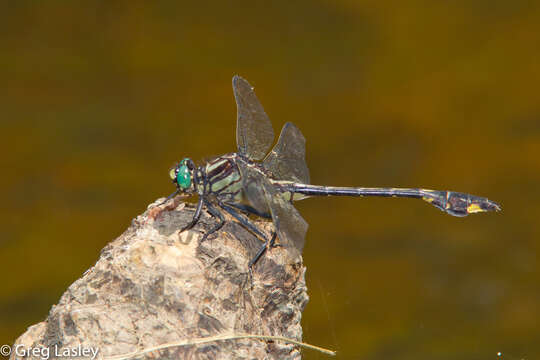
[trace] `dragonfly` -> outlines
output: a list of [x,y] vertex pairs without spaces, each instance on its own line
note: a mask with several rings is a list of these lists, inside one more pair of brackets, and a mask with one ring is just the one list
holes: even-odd
[[[233,91],[237,106],[237,123],[236,132],[237,152],[225,154],[198,166],[189,158],[185,158],[170,170],[170,177],[177,189],[163,203],[180,194],[185,196],[198,195],[198,202],[193,218],[181,231],[191,229],[199,220],[204,205],[210,214],[219,219],[218,223],[204,235],[203,239],[220,229],[226,222],[223,212],[228,214],[250,232],[262,240],[261,246],[249,263],[250,270],[268,248],[275,246],[275,239],[279,237],[279,246],[285,247],[291,260],[297,259],[303,249],[308,225],[294,206],[292,202],[315,196],[392,197],[399,197],[421,199],[450,215],[462,217],[474,213],[502,210],[498,204],[486,198],[458,192],[411,188],[345,187],[310,185],[310,177],[305,158],[305,138],[297,127],[289,122],[284,125],[275,146],[273,127],[251,85],[238,75],[232,78]],[[250,214],[273,221],[275,230],[269,237],[249,219]]]

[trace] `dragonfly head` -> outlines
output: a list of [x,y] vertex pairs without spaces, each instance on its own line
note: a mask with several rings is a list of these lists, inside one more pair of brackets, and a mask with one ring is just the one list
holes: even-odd
[[170,170],[169,175],[172,181],[177,187],[178,191],[181,193],[190,194],[195,191],[194,180],[195,165],[192,160],[188,158],[183,158],[175,167]]

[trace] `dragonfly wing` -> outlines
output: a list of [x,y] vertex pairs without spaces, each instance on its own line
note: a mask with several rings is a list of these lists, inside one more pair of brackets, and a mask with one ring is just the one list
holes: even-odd
[[252,160],[260,160],[264,158],[271,146],[274,140],[274,133],[271,123],[262,106],[256,96],[252,86],[244,79],[236,75],[233,78],[233,90],[237,106],[237,127],[236,132],[238,151],[241,154]]
[[277,143],[272,150],[264,160],[263,166],[271,172],[276,180],[284,180],[309,184],[309,171],[305,159],[305,138],[297,127],[288,121],[283,127]]
[[305,237],[308,227],[307,223],[290,201],[286,200],[274,187],[269,181],[265,181],[263,187],[267,201],[269,205],[273,221],[277,231],[279,239],[281,245],[287,248],[291,260],[296,260],[298,256],[302,253],[305,241]]
[[308,225],[291,203],[281,192],[277,191],[269,179],[256,168],[240,160],[238,166],[242,175],[243,187],[244,194],[250,205],[259,212],[271,215],[274,224],[278,235],[280,244],[287,249],[291,260],[295,260],[302,252]]
[[240,160],[237,164],[242,176],[242,191],[249,204],[256,210],[261,213],[270,214],[270,211],[262,185],[267,179],[256,169]]

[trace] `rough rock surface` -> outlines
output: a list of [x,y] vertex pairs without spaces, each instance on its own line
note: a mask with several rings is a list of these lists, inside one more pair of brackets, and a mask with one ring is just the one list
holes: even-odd
[[[251,359],[299,359],[301,355],[299,348],[291,343],[248,338],[209,341],[214,336],[224,336],[238,334],[274,335],[301,340],[302,332],[300,321],[302,311],[308,300],[305,283],[305,270],[300,261],[295,264],[285,263],[284,248],[274,247],[254,267],[252,280],[248,272],[248,262],[262,243],[237,223],[229,220],[222,229],[201,242],[202,235],[216,224],[217,220],[204,211],[198,224],[191,230],[180,234],[179,230],[189,222],[194,212],[194,206],[176,201],[158,207],[159,201],[151,205],[147,211],[133,220],[132,225],[120,236],[104,248],[97,263],[67,289],[57,305],[53,306],[46,320],[30,327],[14,344],[34,348],[48,349],[51,358],[70,350],[74,358],[76,349],[99,349],[98,358]],[[267,221],[252,220],[269,235],[274,226]],[[143,350],[169,343],[183,344],[147,352]],[[93,358],[91,353],[78,358]],[[29,358],[44,358],[40,355]]]

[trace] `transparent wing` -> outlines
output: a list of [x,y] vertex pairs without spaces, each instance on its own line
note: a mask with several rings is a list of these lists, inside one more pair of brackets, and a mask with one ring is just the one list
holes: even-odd
[[237,106],[237,127],[236,132],[238,151],[241,154],[252,160],[262,160],[270,148],[274,140],[274,133],[271,123],[262,106],[256,96],[250,84],[242,78],[237,75],[233,77],[233,90]]
[[238,161],[237,164],[242,176],[242,188],[245,196],[252,207],[261,213],[270,214],[269,206],[263,189],[262,184],[268,180],[256,169],[242,161]]
[[291,260],[296,260],[298,256],[302,253],[305,241],[305,236],[308,228],[308,224],[294,207],[291,202],[286,199],[283,194],[279,193],[268,180],[262,185],[268,202],[275,227],[276,227],[280,243],[283,246],[287,249]]
[[305,159],[305,138],[297,127],[291,123],[286,123],[283,127],[277,143],[272,150],[264,160],[263,166],[270,171],[275,179],[280,180],[285,180],[309,184],[309,171]]
[[287,249],[291,260],[295,260],[301,253],[303,249],[308,225],[284,194],[276,190],[270,180],[256,169],[240,161],[238,165],[242,174],[243,182],[243,188],[246,197],[253,208],[260,212],[271,214],[273,222],[279,237],[279,243]]

